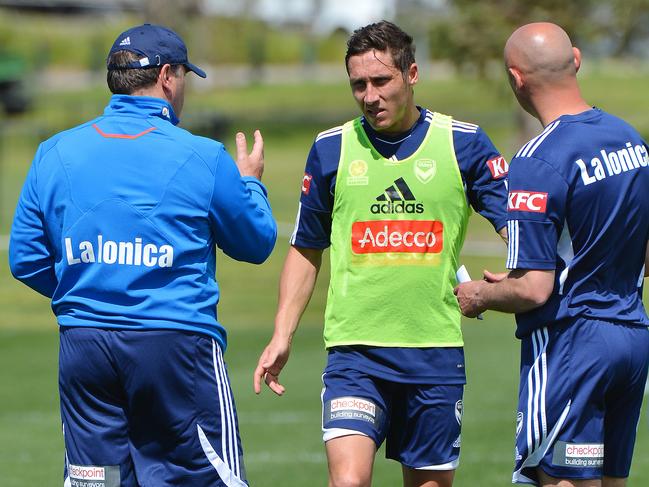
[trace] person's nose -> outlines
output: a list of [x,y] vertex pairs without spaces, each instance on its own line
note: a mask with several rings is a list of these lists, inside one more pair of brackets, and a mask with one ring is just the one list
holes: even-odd
[[364,101],[366,105],[373,105],[378,103],[380,97],[378,89],[370,83],[367,84],[365,94]]

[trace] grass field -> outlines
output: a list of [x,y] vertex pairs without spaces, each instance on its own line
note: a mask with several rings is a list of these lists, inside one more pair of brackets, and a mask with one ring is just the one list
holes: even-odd
[[[326,485],[326,465],[320,440],[320,377],[325,358],[321,337],[322,291],[314,299],[295,340],[293,353],[283,378],[288,391],[283,398],[276,397],[266,390],[258,398],[252,393],[251,374],[259,354],[272,330],[272,307],[266,294],[274,295],[274,285],[265,282],[275,278],[269,270],[250,269],[247,301],[236,296],[244,293],[236,285],[241,266],[224,261],[220,270],[224,292],[221,320],[230,328],[230,345],[226,356],[238,406],[247,467],[252,486],[288,486]],[[2,291],[2,309],[18,308],[9,325],[0,330],[0,434],[0,474],[3,487],[23,485],[22,472],[30,471],[30,481],[53,486],[61,471],[62,451],[56,387],[57,331],[45,300],[23,292],[17,285],[4,281]],[[482,323],[472,320],[465,324],[469,384],[466,391],[462,467],[458,475],[458,486],[496,486],[506,484],[512,449],[511,433],[514,427],[516,389],[517,345],[512,337],[512,320],[504,315],[492,314]],[[393,461],[377,460],[375,486],[398,485],[399,469]],[[20,304],[13,304],[7,296],[24,296]],[[478,273],[477,261],[468,260],[472,271]],[[498,267],[498,262],[490,261],[491,267]],[[19,309],[30,309],[28,316]],[[272,260],[282,260],[277,254]]]
[[[294,343],[293,355],[282,377],[288,393],[280,399],[266,390],[259,398],[252,393],[251,377],[257,358],[272,331],[278,277],[287,246],[286,237],[280,238],[271,259],[261,267],[233,262],[220,255],[217,273],[223,292],[218,316],[230,332],[230,345],[226,356],[239,412],[249,480],[256,487],[297,487],[326,485],[326,464],[320,437],[320,377],[325,359],[321,336],[322,319],[328,270],[326,265]],[[57,397],[57,329],[47,301],[10,279],[5,252],[0,252],[0,455],[0,485],[7,487],[30,485],[60,485],[63,455]],[[276,217],[281,223],[293,221],[305,156],[316,133],[355,114],[349,91],[343,83],[337,85],[256,87],[192,94],[187,101],[187,113],[216,110],[238,121],[233,128],[261,128],[267,138],[265,178]],[[487,313],[484,322],[464,321],[468,380],[465,397],[462,456],[456,483],[457,487],[497,487],[509,484],[513,452],[517,389],[518,343],[513,337],[513,318],[499,313]],[[41,98],[34,114],[4,124],[0,148],[0,234],[7,234],[15,200],[38,139],[49,135],[54,129],[97,114],[107,98],[102,90]],[[515,149],[515,121],[512,98],[502,86],[470,80],[447,80],[422,83],[417,93],[420,104],[481,124],[509,159]],[[589,101],[635,122],[644,133],[649,135],[648,101],[628,95],[642,93],[646,80],[640,76],[622,79],[607,72],[583,80]],[[649,477],[649,428],[643,415],[629,486],[643,487]],[[382,451],[377,459],[374,486],[381,487],[401,485],[398,464],[382,459]],[[479,276],[483,267],[502,271],[504,257],[480,258],[467,255],[462,258],[473,276]],[[498,241],[487,226],[474,215],[468,239]],[[229,134],[225,141],[231,149],[233,140]]]
[[[240,281],[241,266],[223,259],[220,271],[224,292],[221,319],[229,328],[230,344],[226,355],[240,418],[248,475],[252,485],[259,487],[297,487],[326,485],[326,463],[320,439],[320,377],[325,359],[321,337],[322,292],[318,292],[295,339],[293,352],[282,379],[287,388],[286,396],[279,398],[266,390],[258,397],[252,392],[251,374],[259,354],[271,332],[274,294],[275,269],[284,253],[281,244],[267,268],[249,269],[246,300],[241,298],[245,291],[235,284]],[[23,291],[15,284],[3,281],[1,309],[15,309],[13,317],[0,331],[0,483],[5,487],[23,486],[25,471],[34,485],[56,485],[61,473],[63,455],[57,397],[57,331],[46,301]],[[518,343],[513,337],[513,322],[510,316],[487,312],[484,322],[464,320],[468,382],[465,394],[462,455],[456,483],[457,487],[495,487],[508,485],[513,453],[517,387]],[[630,486],[644,487],[649,476],[649,432],[644,415],[640,425]],[[400,484],[399,466],[394,462],[385,460],[381,451],[376,463],[374,486],[392,487]],[[478,275],[483,265],[493,269],[501,268],[500,259],[479,259],[463,258],[473,275]],[[18,303],[12,297],[22,296]],[[3,257],[2,272],[6,271]]]

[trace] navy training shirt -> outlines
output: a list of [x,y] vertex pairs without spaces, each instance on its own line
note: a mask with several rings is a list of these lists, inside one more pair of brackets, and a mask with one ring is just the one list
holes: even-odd
[[527,336],[535,329],[550,325],[554,322],[575,317],[589,318],[637,326],[649,326],[649,321],[642,302],[642,291],[645,253],[649,236],[649,175],[647,146],[635,129],[622,120],[598,109],[592,109],[576,115],[564,115],[546,126],[542,133],[523,146],[512,160],[509,175],[508,221],[509,241],[507,267],[511,269],[555,270],[555,283],[553,293],[545,305],[517,316],[517,337]]
[[[469,203],[473,209],[489,220],[496,230],[505,227],[507,218],[506,209],[506,190],[505,183],[509,165],[481,128],[474,124],[453,120],[452,124],[454,149]],[[341,153],[342,125],[320,133],[312,146],[307,160],[296,224],[290,243],[298,247],[324,249],[330,245],[331,221],[337,170]],[[433,113],[420,107],[420,117],[409,131],[396,137],[389,138],[374,131],[363,117],[362,124],[373,146],[386,158],[405,159],[416,151],[427,133]]]
[[[461,348],[355,347],[336,347],[329,352],[328,370],[343,369],[351,367],[388,380],[405,383],[461,384],[465,382],[464,355]],[[473,209],[489,220],[497,231],[506,226],[507,216],[506,208],[507,200],[506,178],[509,165],[481,128],[474,124],[453,120],[452,129],[454,150],[466,192],[467,199]],[[290,240],[291,244],[297,247],[324,249],[330,245],[331,224],[335,185],[341,150],[342,130],[342,126],[319,133],[308,155],[295,228]],[[378,133],[362,118],[362,124],[373,146],[386,158],[405,159],[416,151],[426,135],[433,113],[420,107],[420,117],[410,130],[395,137],[388,137]]]

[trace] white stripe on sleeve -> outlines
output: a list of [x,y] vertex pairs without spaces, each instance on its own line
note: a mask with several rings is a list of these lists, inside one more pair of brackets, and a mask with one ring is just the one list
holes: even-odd
[[296,239],[296,237],[298,232],[300,220],[301,210],[302,205],[301,202],[299,204],[294,227],[293,231],[289,239],[289,243],[294,246]]

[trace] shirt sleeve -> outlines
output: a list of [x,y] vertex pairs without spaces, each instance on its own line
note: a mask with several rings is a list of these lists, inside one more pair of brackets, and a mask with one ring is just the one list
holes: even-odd
[[19,280],[42,295],[51,298],[58,284],[54,266],[55,260],[54,253],[47,237],[44,217],[40,209],[38,193],[37,166],[43,150],[41,145],[38,150],[27,176],[19,198],[14,218],[10,237],[9,254],[9,261],[12,274]]
[[307,159],[305,171],[302,182],[300,199],[295,227],[289,243],[295,246],[307,248],[322,249],[329,247],[331,231],[333,202],[333,195],[335,184],[335,177],[340,156],[340,137],[334,136],[313,144]]
[[457,161],[466,187],[466,191],[469,202],[475,211],[491,222],[497,232],[506,225],[507,217],[507,176],[509,169],[508,163],[482,129],[478,127],[475,133],[453,130],[454,142]]
[[254,177],[241,177],[233,158],[222,148],[218,155],[210,208],[210,218],[214,227],[213,231],[216,244],[229,256],[237,260],[258,264],[263,262],[271,253],[277,237],[277,228],[267,196],[266,187]]
[[564,178],[548,163],[538,158],[514,158],[509,173],[508,217],[508,227],[509,239],[507,265],[508,269],[522,269],[551,270],[556,268],[558,242],[565,222],[565,210],[568,185]]

